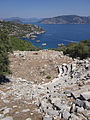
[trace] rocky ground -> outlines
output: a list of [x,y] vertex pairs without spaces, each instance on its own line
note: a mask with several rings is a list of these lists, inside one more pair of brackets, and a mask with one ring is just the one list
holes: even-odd
[[[68,57],[63,55],[63,53],[58,52],[54,51],[50,51],[28,52],[21,52],[17,51],[10,55],[10,59],[11,63],[10,67],[12,71],[12,75],[7,77],[9,78],[11,82],[0,85],[0,120],[90,120],[90,59],[84,60],[76,60],[78,59],[72,60],[72,59]],[[39,74],[42,70],[42,68],[45,73],[46,74]],[[51,76],[51,78],[47,80],[47,76]],[[39,70],[38,68],[39,65]],[[27,73],[24,72],[26,71]]]
[[15,78],[21,78],[25,79],[29,81],[31,81],[37,84],[49,82],[47,81],[50,81],[56,77],[57,77],[58,73],[58,71],[57,66],[64,63],[69,63],[73,60],[72,59],[66,56],[63,56],[63,53],[57,52],[58,51],[54,51],[48,50],[50,51],[44,50],[45,51],[41,50],[42,51],[29,51],[23,52],[17,51],[12,54],[11,53],[9,57],[10,61],[10,68],[12,72],[11,78],[13,76]]

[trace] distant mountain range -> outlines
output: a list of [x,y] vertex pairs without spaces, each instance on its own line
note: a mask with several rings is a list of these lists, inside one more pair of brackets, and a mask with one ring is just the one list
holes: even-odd
[[70,15],[61,15],[63,16],[59,16],[50,18],[34,18],[36,17],[30,18],[21,18],[17,17],[5,18],[2,20],[9,21],[10,21],[14,23],[23,23],[21,24],[25,23],[26,24],[35,23],[50,24],[90,24],[90,16],[86,17],[86,16]]
[[36,17],[30,18],[22,18],[16,17],[12,17],[10,18],[4,18],[3,20],[7,21],[11,21],[15,23],[33,23],[38,22],[42,20],[41,18],[34,18]]
[[50,18],[46,18],[40,21],[40,23],[45,24],[90,24],[90,16],[88,17],[81,16],[73,15],[62,15],[64,16],[59,16]]

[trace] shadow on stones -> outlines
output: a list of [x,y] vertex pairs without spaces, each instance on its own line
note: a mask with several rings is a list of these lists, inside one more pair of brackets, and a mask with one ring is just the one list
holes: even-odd
[[5,77],[7,76],[1,76],[0,79],[0,84],[3,84],[9,82],[11,81],[7,78]]

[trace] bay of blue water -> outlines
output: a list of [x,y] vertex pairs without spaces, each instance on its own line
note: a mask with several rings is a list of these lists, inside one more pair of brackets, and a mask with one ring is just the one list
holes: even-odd
[[[63,43],[65,45],[70,43],[71,42],[78,42],[82,40],[90,39],[90,24],[81,24],[77,25],[69,24],[64,25],[58,24],[36,24],[43,28],[46,32],[44,34],[38,35],[38,36],[35,40],[25,39],[27,41],[31,41],[35,46],[42,47],[42,43],[46,43],[47,45],[42,48],[46,49],[51,48],[56,48],[58,47],[57,44],[61,44]],[[40,40],[40,43],[35,42],[38,40]]]

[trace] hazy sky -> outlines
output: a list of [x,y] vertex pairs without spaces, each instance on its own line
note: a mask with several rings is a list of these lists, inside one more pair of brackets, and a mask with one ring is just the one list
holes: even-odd
[[29,17],[27,18],[34,17],[39,17],[41,18],[57,16],[62,15],[68,15],[66,14],[70,15],[71,14],[85,16],[90,16],[90,0],[0,0],[0,18],[11,17],[22,17],[26,18]]

